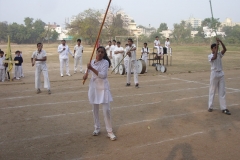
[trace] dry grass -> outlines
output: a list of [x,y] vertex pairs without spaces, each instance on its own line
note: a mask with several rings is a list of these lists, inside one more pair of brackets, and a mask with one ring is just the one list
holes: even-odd
[[[207,60],[207,57],[210,52],[209,46],[207,45],[197,45],[178,45],[174,44],[176,45],[172,45],[173,51],[173,64],[172,66],[168,66],[168,73],[172,74],[173,73],[192,72],[207,71],[211,68]],[[223,66],[224,70],[240,68],[239,60],[240,58],[240,46],[227,46],[228,51],[227,52],[223,59]],[[36,45],[13,45],[11,46],[12,52],[19,50],[23,51],[24,59],[25,60],[24,65],[30,63],[30,57],[33,51],[36,50]],[[45,44],[44,46],[44,50],[46,50],[48,54],[48,64],[59,63],[57,50],[58,44]],[[84,45],[84,50],[83,63],[85,64],[89,61],[92,51],[93,47]],[[0,45],[0,48],[5,51],[6,51],[6,45]],[[73,52],[73,48],[75,44],[68,44],[72,52]],[[141,46],[139,43],[138,53],[137,51],[138,57],[140,57],[140,52]],[[152,48],[153,44],[149,44],[149,48],[150,48],[152,53]],[[70,63],[73,63],[73,60],[70,60]]]

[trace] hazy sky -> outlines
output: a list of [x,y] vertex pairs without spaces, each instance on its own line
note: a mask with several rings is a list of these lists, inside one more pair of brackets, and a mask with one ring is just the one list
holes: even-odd
[[[142,25],[147,26],[150,24],[154,27],[159,27],[159,23],[166,22],[171,29],[174,23],[178,23],[182,20],[186,20],[191,16],[202,19],[206,18],[211,16],[209,0],[112,0],[112,6],[116,6],[124,10],[127,14],[133,18],[138,25]],[[63,25],[66,17],[70,17],[90,8],[97,9],[106,9],[109,0],[0,0],[0,21],[7,21],[10,23],[15,22],[19,23],[23,23],[24,17],[30,17],[36,19],[41,19],[46,23],[51,22],[51,23],[55,22],[58,24]],[[221,22],[225,20],[228,16],[235,22],[240,22],[240,0],[212,0],[214,16],[216,18],[220,18]]]

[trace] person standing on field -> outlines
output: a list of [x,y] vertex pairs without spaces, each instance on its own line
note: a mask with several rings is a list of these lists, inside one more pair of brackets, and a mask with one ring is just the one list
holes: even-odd
[[77,42],[77,44],[74,48],[74,74],[78,73],[77,72],[78,62],[80,66],[80,72],[83,73],[82,62],[83,47],[81,44],[81,39],[78,39]]
[[65,64],[66,68],[66,74],[67,76],[71,76],[71,74],[69,72],[69,58],[68,54],[71,54],[74,59],[74,55],[71,52],[65,40],[63,40],[60,42],[63,43],[58,46],[59,59],[60,61],[60,74],[62,78],[63,76],[63,67]]
[[43,45],[42,43],[38,43],[37,46],[37,50],[34,52],[33,53],[31,59],[32,66],[36,65],[35,66],[35,87],[37,90],[37,94],[41,93],[41,89],[40,91],[41,85],[41,80],[40,75],[42,71],[44,78],[44,88],[47,88],[48,92],[48,94],[51,94],[50,87],[50,83],[48,73],[48,69],[46,63],[47,59],[47,55],[45,51],[43,50],[42,49]]
[[[222,58],[225,54],[227,50],[225,46],[221,40],[217,38],[216,39],[217,43],[212,44],[211,47],[212,52],[209,56],[208,54],[208,61],[209,61],[211,65],[210,84],[209,90],[209,94],[208,111],[211,112],[213,111],[213,103],[216,90],[218,90],[218,92],[220,107],[222,111],[222,113],[229,115],[231,115],[230,111],[226,108],[226,98],[225,100],[226,94],[225,86],[224,73],[222,67]],[[219,47],[220,43],[223,49],[221,52],[218,52]]]

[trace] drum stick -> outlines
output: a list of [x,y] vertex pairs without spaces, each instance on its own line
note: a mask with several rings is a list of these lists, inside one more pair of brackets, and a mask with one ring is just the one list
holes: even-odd
[[[94,48],[92,52],[91,58],[90,59],[90,63],[91,63],[95,50],[98,43],[99,39],[103,26],[104,25],[107,14],[112,0],[109,0],[109,3],[106,10],[103,21],[99,30],[97,38],[95,43]],[[83,86],[84,84],[86,80],[87,79],[83,80]],[[88,73],[88,68],[87,71]]]
[[[119,63],[112,71],[111,74],[115,71],[115,69],[119,67],[119,66],[126,56],[129,56],[126,54]],[[134,47],[132,46],[129,50],[128,52]]]

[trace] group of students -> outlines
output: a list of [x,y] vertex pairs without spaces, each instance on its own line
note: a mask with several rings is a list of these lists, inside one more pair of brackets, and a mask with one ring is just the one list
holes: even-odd
[[9,73],[8,70],[8,61],[10,61],[9,63],[14,63],[15,65],[14,79],[20,80],[19,79],[22,77],[24,77],[22,63],[23,63],[22,52],[18,50],[15,53],[14,62],[12,62],[7,58],[6,57],[6,56],[2,50],[0,48],[0,81],[3,82],[6,80],[4,79],[10,80],[10,78],[11,78]]
[[[157,56],[161,59],[164,53],[163,47],[162,47],[158,36],[156,36],[154,42],[154,48],[158,49],[157,50]],[[168,37],[165,42],[165,47],[168,54],[170,47],[170,42]]]

